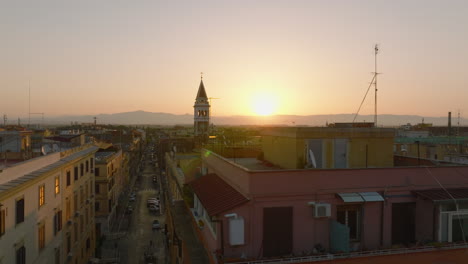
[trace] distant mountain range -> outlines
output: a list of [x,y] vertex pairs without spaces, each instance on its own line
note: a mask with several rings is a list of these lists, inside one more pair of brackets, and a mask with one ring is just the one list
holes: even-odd
[[[96,123],[101,124],[152,125],[189,125],[193,124],[193,115],[189,114],[178,115],[167,113],[159,113],[139,111],[121,113],[75,116],[63,116],[46,118],[45,123],[52,124],[70,124],[71,122],[86,123],[90,123],[94,122],[94,117],[98,118]],[[252,116],[216,116],[212,117],[212,122],[216,125],[276,125],[299,126],[324,126],[328,123],[343,122],[352,122],[355,114],[336,114],[334,115],[309,115],[305,116],[295,115]],[[435,126],[446,126],[448,122],[448,117],[426,117],[414,115],[378,115],[378,122],[379,126],[399,126],[409,123],[413,124],[421,123],[424,117],[424,123],[431,123]],[[363,122],[361,121],[373,122],[374,116],[372,115],[359,115],[355,122]],[[468,119],[460,118],[460,125],[464,125],[468,124]],[[457,122],[457,118],[452,118],[452,125],[456,126]]]

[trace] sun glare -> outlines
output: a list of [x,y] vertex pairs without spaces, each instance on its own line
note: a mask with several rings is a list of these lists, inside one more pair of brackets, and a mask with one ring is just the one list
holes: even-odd
[[276,101],[274,97],[270,94],[262,93],[264,94],[259,94],[254,98],[252,103],[255,114],[264,116],[273,114],[276,110]]

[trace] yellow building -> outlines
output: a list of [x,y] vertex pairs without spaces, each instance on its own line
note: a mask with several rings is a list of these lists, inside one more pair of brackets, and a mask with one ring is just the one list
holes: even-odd
[[94,178],[91,172],[94,165],[94,154],[97,150],[95,146],[86,145],[80,147],[35,158],[0,170],[0,263],[87,263],[94,254],[95,250],[94,213],[94,198],[92,188],[94,184]]
[[359,168],[382,167],[393,167],[393,149],[394,129],[386,128],[364,127],[348,127],[344,128],[330,127],[273,127],[262,130],[262,141],[263,157],[266,161],[284,169],[323,168],[329,169],[336,168]]
[[123,189],[125,181],[123,170],[122,171],[123,159],[122,150],[113,149],[112,147],[105,150],[102,149],[96,153],[96,167],[94,172],[95,176],[95,188],[96,200],[95,204],[96,224],[96,233],[98,237],[108,234],[111,230],[112,226],[116,222],[118,199]]

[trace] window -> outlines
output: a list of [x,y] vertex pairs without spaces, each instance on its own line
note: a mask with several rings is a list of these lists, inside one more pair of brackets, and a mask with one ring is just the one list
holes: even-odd
[[85,198],[88,199],[89,199],[89,195],[88,197],[89,193],[88,190],[89,186],[89,182],[86,182],[85,185]]
[[60,264],[60,248],[56,248],[55,251],[55,264]]
[[90,238],[87,238],[86,243],[86,248],[88,252],[90,248]]
[[24,198],[22,198],[16,201],[16,224],[22,223],[24,220],[24,213],[25,207],[24,209],[25,204],[24,202]]
[[55,193],[56,195],[60,193],[60,178],[61,177],[57,176],[55,178]]
[[74,167],[74,180],[77,181],[78,179],[78,167]]
[[99,173],[99,168],[95,168],[95,176],[100,176]]
[[100,209],[100,202],[95,202],[95,211],[99,211]]
[[[100,184],[97,184],[96,182],[95,187],[95,193],[98,194],[100,193]],[[97,168],[96,170],[98,170]]]
[[90,166],[92,170],[94,167],[94,159],[92,158],[90,158]]
[[39,226],[38,231],[38,242],[39,250],[42,250],[45,246],[45,225],[43,223]]
[[67,187],[71,185],[71,171],[67,171],[66,174],[66,181]]
[[67,196],[66,203],[66,220],[69,220],[71,216],[71,202],[69,198]]
[[39,187],[39,207],[42,207],[45,203],[45,186],[44,184],[40,186]]
[[78,195],[76,191],[74,193],[74,210],[77,211],[78,211]]
[[84,197],[83,186],[80,186],[80,206],[82,207],[84,203]]
[[5,225],[6,217],[6,213],[5,209],[1,210],[0,211],[0,236],[2,236],[5,232]]
[[61,232],[62,226],[62,212],[60,209],[54,216],[54,235],[56,235],[60,230]]
[[24,246],[22,246],[16,249],[16,264],[26,264],[26,251]]
[[69,232],[67,235],[66,246],[67,254],[70,253],[71,249],[71,238]]
[[74,225],[74,241],[77,242],[78,240],[78,223],[75,222]]
[[360,207],[361,206],[358,205],[354,206],[338,206],[337,209],[337,221],[342,224],[347,226],[349,229],[350,240],[359,240],[360,238],[360,223],[361,219],[360,214]]
[[84,174],[84,166],[82,162],[80,165],[80,176],[83,176]]
[[84,216],[82,215],[80,215],[80,232],[83,233],[84,229]]
[[89,172],[89,161],[87,160],[85,164],[87,165],[85,165],[86,171],[87,172]]

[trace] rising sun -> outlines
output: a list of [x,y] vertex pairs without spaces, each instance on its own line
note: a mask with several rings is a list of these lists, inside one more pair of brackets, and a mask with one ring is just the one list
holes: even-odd
[[253,100],[252,105],[253,103],[253,109],[255,113],[255,114],[264,116],[273,114],[273,113],[276,109],[276,101],[274,97],[270,94],[258,94]]

